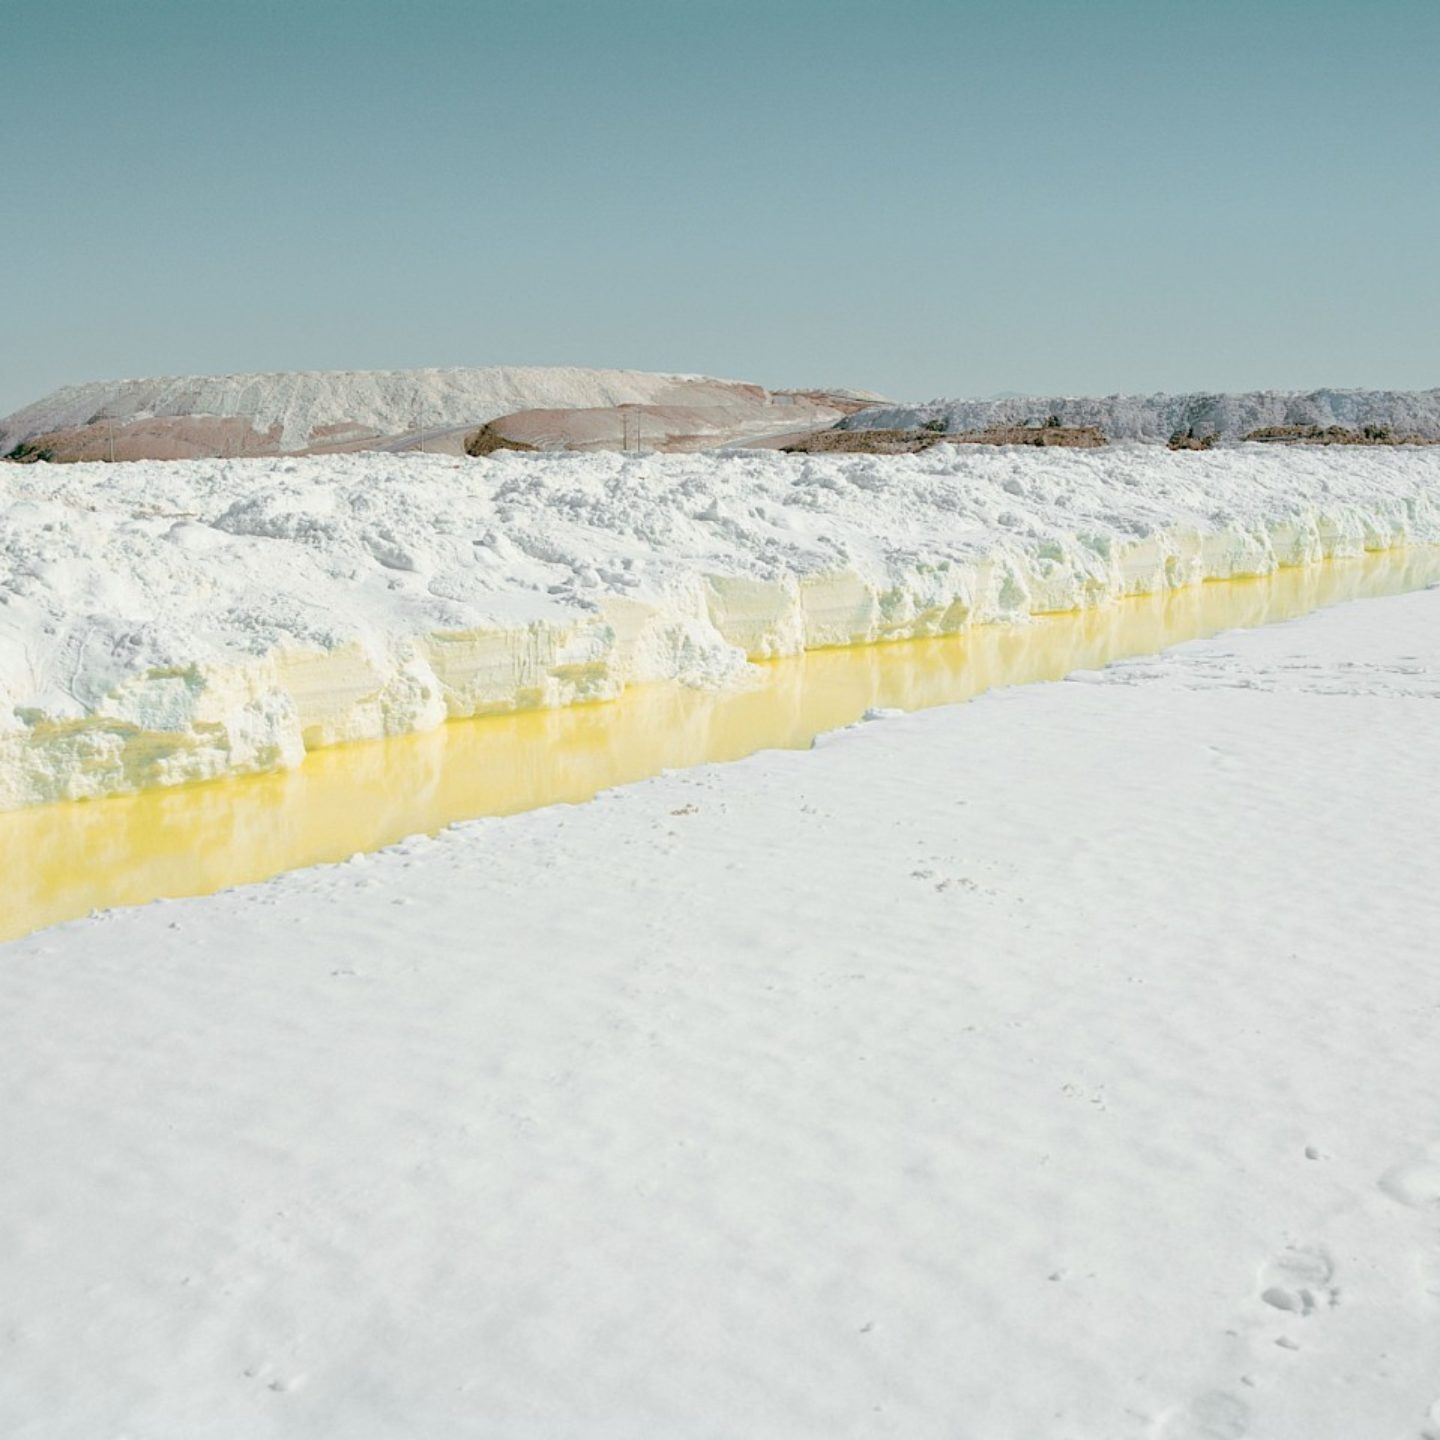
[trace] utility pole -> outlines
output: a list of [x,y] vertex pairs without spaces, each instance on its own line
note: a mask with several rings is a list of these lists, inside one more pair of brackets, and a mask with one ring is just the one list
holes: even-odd
[[107,416],[108,447],[109,455],[109,463],[115,463],[114,432],[114,424],[113,417]]

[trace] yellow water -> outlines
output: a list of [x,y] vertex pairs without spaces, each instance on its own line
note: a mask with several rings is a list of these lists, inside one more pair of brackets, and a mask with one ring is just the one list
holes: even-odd
[[411,834],[436,831],[455,821],[589,799],[599,791],[673,768],[734,759],[764,748],[806,747],[816,734],[853,722],[869,707],[918,709],[965,700],[991,687],[1047,680],[1227,629],[1288,619],[1341,600],[1397,593],[1440,581],[1440,549],[1421,548],[1283,571],[1263,579],[1211,583],[1089,611],[1043,617],[1022,625],[981,627],[958,637],[819,651],[762,665],[752,688],[717,693],[667,685],[637,687],[615,702],[454,722],[430,733],[314,751],[299,770],[0,814],[0,941],[100,908],[209,892],[383,846]]

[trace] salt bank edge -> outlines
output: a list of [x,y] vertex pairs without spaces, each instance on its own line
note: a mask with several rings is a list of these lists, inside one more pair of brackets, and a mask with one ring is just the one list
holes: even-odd
[[[421,457],[77,467],[27,480],[2,517],[16,575],[0,613],[0,695],[10,702],[0,737],[0,810],[298,766],[311,749],[429,729],[454,718],[613,699],[629,685],[666,680],[719,685],[742,683],[747,662],[821,648],[961,633],[969,627],[1106,604],[1121,598],[1440,540],[1440,455],[1418,450],[1351,456],[1222,452],[1190,457],[1130,446],[1103,455],[999,451],[957,457],[523,457],[462,465]],[[293,597],[307,624],[271,624],[232,635],[237,585]],[[156,582],[137,602],[114,572],[160,564],[180,552],[184,598]],[[185,612],[135,636],[98,606],[118,595],[120,611],[145,601]],[[130,644],[129,660],[92,660],[96,630]],[[466,560],[481,578],[466,591]]]

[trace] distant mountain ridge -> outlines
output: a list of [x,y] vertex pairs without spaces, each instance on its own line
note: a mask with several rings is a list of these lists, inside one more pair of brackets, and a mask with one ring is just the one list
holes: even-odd
[[1308,391],[1196,392],[1182,394],[1116,395],[1102,397],[1020,396],[983,400],[939,399],[921,404],[873,407],[840,421],[842,429],[909,429],[939,421],[951,432],[1044,421],[1053,414],[1066,426],[1098,426],[1112,440],[1164,441],[1176,431],[1193,427],[1197,434],[1216,434],[1223,439],[1238,439],[1258,427],[1282,425],[1386,425],[1396,432],[1440,439],[1440,390],[1415,391],[1348,389],[1317,389]]

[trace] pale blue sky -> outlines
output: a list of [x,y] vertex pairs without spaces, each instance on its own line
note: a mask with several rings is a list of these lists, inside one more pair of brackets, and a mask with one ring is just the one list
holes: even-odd
[[62,383],[119,375],[429,364],[570,363],[703,371],[779,384],[851,384],[905,398],[1024,391],[1440,384],[1440,5],[1434,0],[1011,0],[1007,3],[708,0],[417,0],[403,5],[364,0],[0,0],[0,169],[7,205],[0,236],[0,414]]

